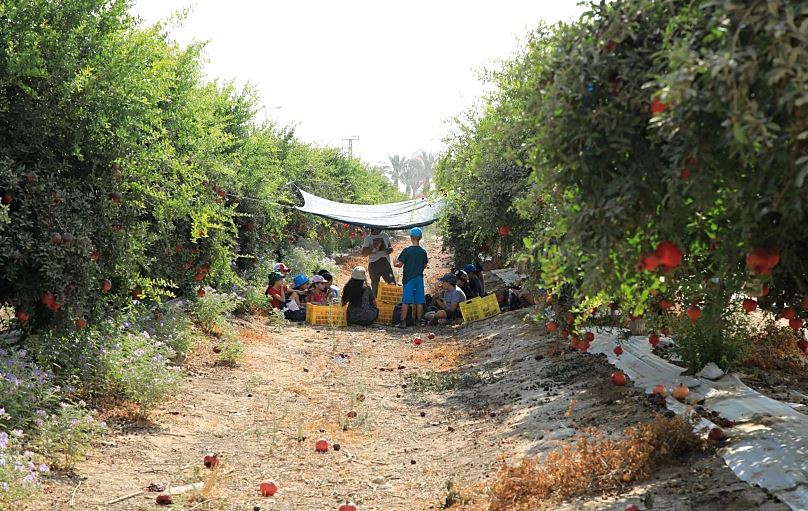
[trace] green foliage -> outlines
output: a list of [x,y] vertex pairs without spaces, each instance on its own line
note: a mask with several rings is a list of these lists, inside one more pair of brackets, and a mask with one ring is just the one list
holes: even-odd
[[167,303],[153,311],[142,312],[138,315],[132,327],[133,331],[149,334],[151,338],[163,343],[174,352],[174,356],[171,361],[177,362],[181,360],[191,347],[194,339],[192,329],[192,324],[185,311],[176,303]]
[[146,410],[155,407],[165,395],[177,389],[181,381],[180,368],[172,363],[176,355],[174,351],[164,343],[156,339],[152,339],[148,332],[121,332],[120,336],[112,340],[108,348],[104,348],[98,362],[101,370],[96,374],[93,390],[102,395],[113,396],[134,402]]
[[76,404],[63,403],[53,413],[42,418],[33,447],[36,452],[40,453],[49,460],[51,468],[59,470],[72,470],[76,463],[84,459],[84,455],[92,449],[92,442],[101,435],[107,431],[106,425],[96,420],[86,409],[83,402]]
[[[801,250],[807,244],[808,164],[808,46],[805,33],[808,11],[801,3],[788,0],[729,2],[706,0],[620,0],[612,2],[593,2],[579,21],[534,31],[521,54],[495,74],[498,90],[452,145],[442,173],[445,187],[474,180],[480,161],[498,160],[530,170],[526,193],[515,209],[521,220],[534,213],[526,242],[542,286],[557,294],[564,288],[573,289],[576,303],[604,294],[635,315],[647,311],[662,297],[685,307],[696,302],[706,309],[724,310],[737,292],[755,295],[764,282],[772,291],[759,305],[776,311],[789,304],[796,309],[808,293],[808,263]],[[494,227],[489,220],[508,208],[480,205],[479,192],[455,198],[455,216],[463,220],[449,236],[471,246]],[[684,253],[684,261],[671,271],[642,271],[636,267],[641,255],[651,253],[661,240],[673,241]],[[695,334],[693,363],[722,359],[716,348],[726,324],[699,320]],[[747,270],[743,257],[757,247],[779,250],[780,260],[770,275],[755,275]]]
[[[201,279],[206,285],[237,285],[256,259],[272,251],[283,251],[300,237],[318,237],[336,247],[337,234],[328,220],[307,218],[280,205],[295,202],[291,181],[331,199],[371,203],[398,199],[401,195],[374,169],[331,148],[318,148],[295,140],[293,131],[253,122],[257,99],[250,88],[239,90],[230,82],[203,82],[201,45],[182,48],[169,39],[161,26],[141,27],[127,14],[126,0],[88,0],[79,4],[9,0],[0,12],[0,98],[0,195],[12,198],[0,214],[0,301],[31,316],[25,326],[35,331],[52,326],[60,330],[71,330],[75,319],[99,320],[107,311],[127,307],[142,288],[146,302],[193,292]],[[50,308],[41,300],[45,292],[56,297]],[[100,289],[106,279],[113,285],[107,294]]]
[[49,469],[45,464],[38,464],[32,459],[33,454],[25,449],[24,439],[22,430],[13,430],[9,432],[0,429],[0,509],[15,509],[15,504],[23,502],[31,502],[40,491],[40,474],[46,473]]
[[242,299],[236,295],[231,293],[220,293],[212,290],[208,290],[204,297],[196,299],[192,306],[192,313],[197,323],[205,332],[218,335],[229,330],[231,328],[227,322],[226,317],[237,309],[242,301]]
[[217,345],[218,353],[217,362],[222,365],[235,366],[244,356],[244,345],[239,341],[237,337],[231,332],[221,338]]
[[336,279],[339,275],[339,269],[336,265],[333,260],[326,256],[322,249],[314,245],[307,245],[304,247],[293,247],[288,253],[284,261],[285,263],[292,271],[291,275],[298,273],[303,273],[310,277],[319,270],[326,269]]
[[731,370],[745,355],[746,338],[750,335],[742,319],[729,314],[726,309],[718,309],[714,307],[710,307],[704,310],[704,314],[697,324],[693,326],[687,318],[681,318],[679,323],[676,327],[676,342],[673,347],[674,352],[690,369],[697,370],[712,362],[725,371]]
[[[509,257],[524,246],[523,241],[537,227],[543,224],[545,205],[544,199],[529,197],[534,184],[530,180],[531,168],[524,163],[526,156],[526,142],[531,132],[513,129],[538,87],[529,67],[523,61],[526,55],[520,55],[504,63],[501,70],[487,74],[486,78],[493,90],[476,109],[457,119],[455,132],[449,140],[449,149],[437,163],[437,185],[450,199],[448,211],[442,222],[442,227],[445,243],[453,252],[456,264],[460,265],[490,257],[501,259]],[[541,29],[530,41],[528,55],[544,33]],[[509,232],[503,236],[500,227],[507,227]]]
[[15,429],[26,430],[34,425],[36,418],[35,411],[48,409],[56,405],[61,397],[59,387],[55,384],[52,372],[43,370],[32,361],[27,351],[23,350],[5,350],[0,347],[0,415],[0,431],[8,432]]
[[265,315],[270,312],[271,306],[271,302],[269,298],[265,293],[266,286],[260,287],[249,285],[243,291],[244,297],[237,308],[235,312],[259,315]]

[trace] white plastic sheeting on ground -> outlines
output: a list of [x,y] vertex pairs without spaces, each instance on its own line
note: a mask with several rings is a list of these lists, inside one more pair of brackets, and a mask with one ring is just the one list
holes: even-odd
[[[727,445],[719,450],[720,455],[739,478],[751,484],[766,488],[794,510],[808,511],[808,416],[801,414],[785,403],[766,397],[742,383],[734,374],[725,375],[715,381],[682,375],[685,370],[651,353],[651,346],[646,337],[632,337],[621,343],[624,353],[618,358],[612,351],[617,342],[617,331],[613,329],[600,329],[588,352],[605,354],[611,363],[624,372],[638,386],[649,392],[653,386],[660,383],[669,388],[681,382],[689,386],[692,393],[704,398],[704,409],[716,411],[721,417],[738,423],[732,428],[723,428],[729,439]],[[678,414],[684,414],[688,407],[669,396],[666,405]],[[703,419],[696,429],[715,425]]]

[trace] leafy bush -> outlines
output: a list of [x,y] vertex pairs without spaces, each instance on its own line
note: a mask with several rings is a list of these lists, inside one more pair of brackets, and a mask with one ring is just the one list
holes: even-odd
[[134,333],[123,332],[107,347],[102,349],[99,362],[102,368],[98,375],[99,381],[95,382],[95,389],[105,395],[114,396],[134,402],[146,409],[154,407],[159,401],[178,387],[181,382],[180,368],[171,363],[176,354],[170,347],[160,340],[151,338],[148,332]]
[[20,430],[14,428],[10,433],[0,428],[0,508],[5,509],[14,509],[14,504],[22,502],[30,502],[39,491],[40,474],[46,473],[50,470],[45,463],[36,463],[33,459],[33,453],[24,450],[23,441],[24,433]]
[[310,277],[316,272],[324,268],[336,278],[339,276],[339,269],[332,259],[327,256],[321,247],[317,244],[309,243],[304,247],[296,246],[291,248],[286,255],[284,262],[292,271],[291,275],[299,273],[303,273]]
[[278,329],[288,324],[288,322],[285,318],[284,312],[282,310],[273,308],[268,312],[267,317],[267,324],[274,329]]
[[62,389],[55,384],[53,374],[48,371],[43,370],[31,361],[28,353],[24,350],[5,350],[0,347],[0,429],[10,431],[14,429],[27,430],[33,426],[37,417],[35,411],[45,409],[49,409],[57,404],[62,396]]
[[244,356],[244,346],[235,335],[226,335],[217,343],[218,359],[218,363],[224,365],[235,366]]
[[236,310],[241,313],[246,313],[258,315],[265,315],[269,313],[271,309],[271,302],[269,298],[265,293],[265,287],[261,288],[251,285],[247,285],[243,291],[244,297]]
[[674,353],[693,371],[697,371],[712,361],[726,372],[731,369],[744,357],[747,344],[748,330],[740,318],[731,316],[725,310],[709,307],[704,310],[703,316],[699,319],[697,324],[693,325],[687,318],[681,318],[676,328],[675,341],[673,348]]
[[[458,244],[472,247],[494,228],[489,220],[515,208],[485,204],[481,177],[507,169],[526,194],[517,196],[514,221],[532,219],[523,231],[540,285],[558,295],[565,286],[572,289],[577,312],[593,297],[604,295],[635,315],[651,310],[663,298],[680,305],[682,313],[692,303],[719,310],[729,307],[739,292],[758,298],[760,307],[777,313],[787,305],[805,315],[802,303],[808,293],[808,261],[801,252],[808,241],[808,222],[803,204],[808,200],[808,111],[802,94],[808,85],[808,47],[790,43],[802,38],[808,12],[787,0],[741,2],[620,0],[612,2],[590,2],[586,13],[577,21],[534,30],[522,52],[492,75],[496,87],[478,116],[463,124],[445,159],[444,185],[456,203],[455,212],[470,211],[453,224],[450,210],[448,236]],[[707,350],[689,360],[716,360],[725,323],[703,321],[687,333],[689,349]],[[681,251],[683,258],[668,266],[650,258],[663,240]],[[759,250],[772,254],[765,266],[753,264]],[[512,183],[502,176],[495,190],[507,189]],[[737,355],[731,352],[722,363],[729,364]],[[494,252],[508,255],[506,245]]]
[[296,141],[293,132],[268,124],[257,126],[252,117],[259,100],[251,89],[239,90],[230,82],[204,83],[200,44],[182,48],[167,37],[164,27],[141,27],[127,13],[127,0],[88,0],[79,7],[59,2],[32,3],[27,0],[8,0],[0,13],[0,40],[16,41],[13,54],[0,52],[0,136],[6,142],[0,150],[0,302],[29,317],[20,324],[31,330],[73,330],[76,320],[98,321],[108,312],[142,299],[152,301],[161,293],[188,295],[201,283],[221,286],[241,283],[237,272],[248,272],[257,259],[307,237],[336,242],[343,239],[330,221],[284,210],[280,204],[297,200],[289,181],[336,201],[372,203],[401,197],[385,177],[358,160],[345,157],[338,149],[316,147]]
[[41,417],[37,419],[38,423],[37,433],[33,443],[33,449],[47,458],[50,462],[51,468],[59,470],[72,470],[78,461],[82,460],[85,454],[90,451],[94,439],[107,431],[105,423],[96,420],[87,410],[84,403],[72,404],[63,402],[52,414],[43,413]]
[[176,361],[185,355],[193,343],[192,324],[187,315],[186,311],[177,303],[170,303],[162,306],[153,311],[141,311],[136,316],[135,324],[131,327],[133,331],[144,332],[148,333],[151,338],[158,340],[173,350],[175,356],[172,360]]
[[243,299],[232,293],[221,293],[210,290],[203,297],[199,298],[192,304],[192,313],[199,326],[205,331],[209,333],[219,335],[229,330],[229,326],[226,320],[226,316],[235,311]]

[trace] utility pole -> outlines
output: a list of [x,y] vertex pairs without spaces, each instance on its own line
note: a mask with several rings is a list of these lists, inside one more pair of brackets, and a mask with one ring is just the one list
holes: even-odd
[[263,105],[257,110],[256,111],[256,115],[259,111],[263,110],[264,116],[264,122],[266,123],[268,120],[268,114],[267,110],[271,109],[272,110],[278,110],[284,108],[281,106],[276,106],[268,107],[264,105]]
[[347,138],[343,138],[342,140],[348,142],[348,153],[349,159],[352,159],[352,149],[353,141],[358,141],[359,137],[355,135]]

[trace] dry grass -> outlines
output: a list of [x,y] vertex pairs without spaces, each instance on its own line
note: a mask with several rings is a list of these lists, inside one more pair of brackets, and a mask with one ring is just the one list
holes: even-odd
[[413,354],[411,358],[414,362],[429,363],[430,368],[435,371],[444,371],[457,368],[464,361],[471,357],[475,352],[477,343],[468,342],[464,343],[454,343],[440,344],[425,350],[420,350]]
[[151,425],[147,418],[147,413],[136,403],[130,401],[119,399],[113,396],[101,398],[90,403],[98,412],[96,418],[103,421],[120,422],[141,425]]
[[703,448],[703,443],[692,431],[691,425],[686,421],[677,417],[670,418],[659,416],[653,421],[625,431],[622,439],[607,438],[602,432],[592,431],[576,440],[565,443],[557,450],[550,453],[543,459],[528,459],[515,466],[506,466],[501,469],[492,488],[487,509],[491,511],[526,511],[535,509],[546,499],[563,499],[576,495],[619,490],[633,482],[648,478],[654,469],[669,459],[684,456]]
[[747,367],[755,367],[763,369],[783,369],[793,371],[803,371],[808,369],[808,355],[800,350],[796,345],[800,338],[798,333],[787,327],[779,326],[773,322],[767,322],[749,338],[747,352],[742,364]]
[[239,328],[238,331],[238,335],[240,340],[245,343],[259,343],[264,344],[268,341],[271,341],[271,338],[265,330],[259,330],[251,328]]

